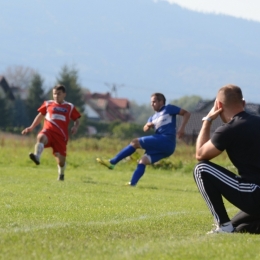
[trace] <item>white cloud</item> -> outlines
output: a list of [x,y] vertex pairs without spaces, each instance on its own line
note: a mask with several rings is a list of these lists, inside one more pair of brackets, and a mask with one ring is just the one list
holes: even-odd
[[192,10],[200,12],[220,14],[223,14],[245,19],[252,20],[260,22],[260,0],[206,0],[208,1],[202,0],[159,0],[168,2],[172,4],[177,4],[182,7]]

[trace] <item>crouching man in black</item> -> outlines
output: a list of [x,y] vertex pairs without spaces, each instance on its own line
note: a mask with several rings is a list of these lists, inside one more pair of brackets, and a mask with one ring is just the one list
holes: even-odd
[[[248,232],[255,234],[260,234],[260,117],[251,115],[244,111],[245,102],[241,90],[238,86],[231,85],[227,85],[219,89],[213,108],[203,120],[202,127],[199,134],[196,145],[196,158],[199,162],[194,169],[194,178],[200,192],[215,220],[215,228],[208,234],[217,233]],[[218,165],[209,161],[219,155],[225,150],[229,158],[238,171],[238,175]],[[230,220],[223,202],[223,197],[235,206],[241,210]],[[224,124],[216,129],[216,130],[210,138],[211,122],[220,116]]]

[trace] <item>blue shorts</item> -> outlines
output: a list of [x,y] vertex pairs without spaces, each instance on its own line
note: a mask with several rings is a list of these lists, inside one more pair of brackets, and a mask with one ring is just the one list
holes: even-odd
[[143,149],[145,150],[145,154],[147,154],[151,159],[151,163],[154,163],[173,154],[174,151],[176,146],[176,142],[171,140],[163,135],[159,135],[155,134],[157,135],[146,136],[138,138],[140,144]]

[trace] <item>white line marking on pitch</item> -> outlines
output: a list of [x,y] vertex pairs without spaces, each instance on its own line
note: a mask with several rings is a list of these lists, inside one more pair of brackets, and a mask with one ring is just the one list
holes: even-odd
[[[61,222],[39,225],[35,225],[20,227],[0,228],[0,233],[9,233],[28,232],[35,231],[45,229],[49,229],[63,227],[67,227],[73,224],[73,225],[86,226],[93,226],[98,225],[96,226],[105,225],[116,225],[125,223],[129,222],[140,221],[155,218],[153,219],[160,218],[170,216],[185,214],[194,214],[195,213],[193,212],[189,211],[178,211],[174,212],[168,212],[164,214],[156,215],[142,215],[138,217],[119,220],[105,221],[90,221],[85,223],[81,222],[77,222],[59,223]],[[202,211],[194,212],[198,214],[207,214],[210,212],[206,210]],[[232,208],[227,211],[232,211],[236,210]]]

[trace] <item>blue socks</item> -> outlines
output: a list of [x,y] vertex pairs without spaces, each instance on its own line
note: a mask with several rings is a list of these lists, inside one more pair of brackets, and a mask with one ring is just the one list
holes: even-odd
[[[113,165],[117,164],[120,161],[128,156],[129,156],[135,152],[136,150],[132,145],[128,145],[117,154],[114,158],[110,159],[110,163]],[[143,175],[144,174],[146,165],[142,164],[138,164],[136,169],[134,173],[133,174],[131,181],[131,185],[134,186],[136,185],[139,180]]]
[[120,161],[128,156],[129,156],[135,152],[137,150],[131,145],[126,146],[124,149],[123,149],[112,159],[110,159],[110,163],[114,165],[118,163]]
[[147,167],[143,164],[138,164],[136,169],[134,173],[133,174],[131,181],[131,185],[134,186],[136,185],[139,180],[143,175],[145,171],[145,167]]

